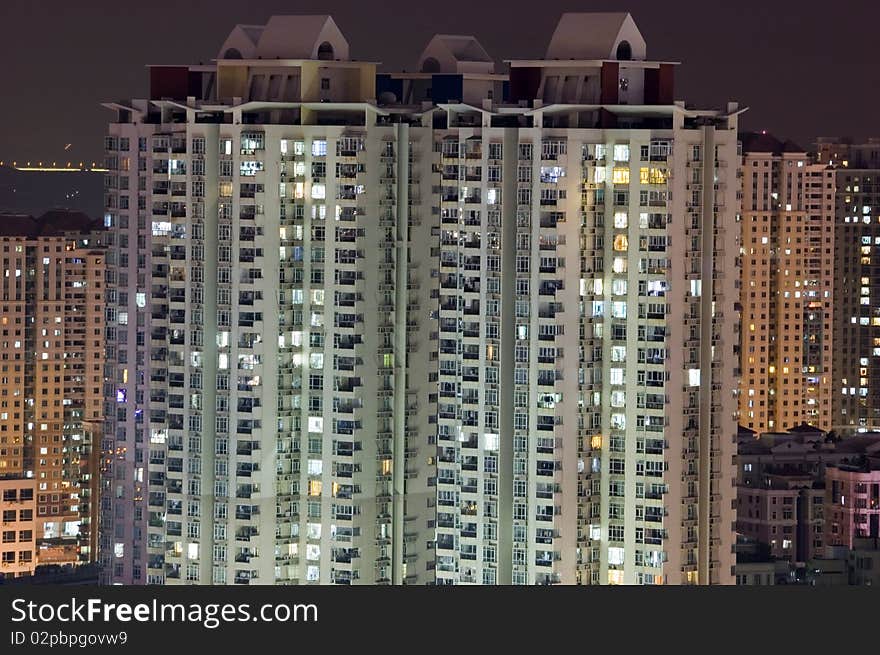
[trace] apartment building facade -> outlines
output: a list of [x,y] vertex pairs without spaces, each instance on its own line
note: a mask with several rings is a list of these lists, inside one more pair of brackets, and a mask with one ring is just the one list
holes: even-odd
[[737,382],[729,362],[738,347],[737,108],[698,112],[673,101],[673,64],[646,61],[644,41],[628,14],[565,14],[542,61],[511,61],[508,81],[473,37],[440,35],[427,46],[416,72],[375,76],[375,64],[349,60],[347,43],[330,17],[274,17],[264,26],[236,26],[213,67],[153,67],[150,99],[107,104],[117,115],[109,130],[107,216],[112,242],[108,316],[107,467],[101,545],[108,583],[683,584],[732,583]]
[[880,536],[880,464],[875,460],[858,464],[830,466],[826,468],[825,493],[825,542],[828,547],[841,546],[852,549],[857,538],[876,537]]
[[766,475],[758,484],[738,486],[737,530],[741,534],[769,547],[769,555],[778,560],[787,560],[791,562],[803,562],[824,555],[824,514],[825,494],[824,485],[811,475],[778,472]]
[[0,230],[0,249],[3,261],[0,372],[0,479],[35,481],[34,533],[40,562],[91,562],[96,558],[97,532],[94,526],[103,408],[103,301],[104,255],[100,241],[100,227],[93,219],[75,212],[51,211],[36,219],[29,216],[4,216]]
[[742,188],[742,334],[740,408],[741,424],[759,433],[786,430],[805,423],[827,431],[832,425],[832,369],[833,341],[834,173],[830,166],[812,162],[805,150],[790,142],[782,142],[766,132],[742,136],[743,167]]
[[877,213],[880,190],[878,175],[880,168],[880,144],[873,140],[866,143],[855,143],[829,139],[819,139],[817,159],[834,167],[834,288],[836,309],[833,324],[834,349],[833,354],[833,428],[841,433],[873,431],[880,428],[880,388],[875,382],[880,374],[880,312],[874,299],[879,291],[874,252],[880,247],[880,224]]

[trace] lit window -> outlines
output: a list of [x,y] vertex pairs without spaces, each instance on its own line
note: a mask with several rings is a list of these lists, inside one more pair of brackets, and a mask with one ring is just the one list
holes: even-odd
[[630,173],[629,168],[623,167],[615,167],[612,172],[612,182],[615,184],[628,184],[630,181]]

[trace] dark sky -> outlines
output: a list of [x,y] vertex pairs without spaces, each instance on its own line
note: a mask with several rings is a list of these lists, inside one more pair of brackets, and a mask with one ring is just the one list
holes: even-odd
[[212,58],[235,23],[263,23],[271,14],[331,13],[349,40],[353,58],[384,62],[386,68],[410,68],[433,33],[473,33],[496,59],[541,57],[561,11],[631,11],[647,41],[649,58],[681,61],[675,97],[705,106],[719,106],[731,99],[751,108],[744,119],[746,129],[763,129],[807,143],[816,135],[848,134],[859,137],[880,132],[875,123],[880,103],[878,54],[880,2],[865,0],[803,0],[630,0],[626,1],[492,0],[382,0],[327,0],[323,2],[286,0],[0,0],[0,60],[7,62],[0,70],[0,160],[96,160],[102,157],[104,123],[110,115],[99,102],[144,95],[147,84],[146,64],[198,63]]

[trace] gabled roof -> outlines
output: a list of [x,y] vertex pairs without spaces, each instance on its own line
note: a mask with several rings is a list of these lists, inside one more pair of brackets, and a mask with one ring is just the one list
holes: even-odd
[[[458,35],[438,34],[433,37],[424,50],[419,60],[419,70],[426,72],[443,72],[447,73],[480,72],[492,73],[494,66],[494,61],[475,37],[470,35]],[[435,60],[439,70],[426,70],[425,62],[430,59]]]
[[631,45],[632,60],[644,60],[646,55],[646,46],[645,41],[630,14],[625,12],[568,12],[561,16],[546,52],[546,59],[577,59],[581,60],[616,59],[618,45],[622,41],[626,41]]
[[760,132],[754,132],[742,133],[739,138],[742,144],[742,151],[745,153],[768,153],[776,155],[780,155],[784,153],[806,153],[806,150],[794,142],[789,140],[783,141],[770,134],[765,131]]
[[481,62],[492,62],[491,58],[486,51],[474,36],[466,35],[436,35],[431,41],[439,41],[458,61]]
[[237,25],[236,28],[241,30],[242,33],[256,46],[264,29],[264,26],[254,25]]
[[807,433],[812,434],[825,432],[822,430],[814,426],[810,425],[805,422],[801,422],[801,423],[787,430],[791,433]]
[[332,59],[349,60],[349,44],[330,15],[277,15],[271,17],[265,26],[251,25],[236,25],[221,48],[218,58],[223,59],[319,59],[319,49],[325,42],[332,47]]

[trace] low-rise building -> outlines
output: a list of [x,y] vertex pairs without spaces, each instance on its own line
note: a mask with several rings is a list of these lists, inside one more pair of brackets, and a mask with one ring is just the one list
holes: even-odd
[[859,586],[875,586],[880,585],[880,540],[876,537],[855,537],[849,553],[849,584]]
[[860,464],[830,466],[826,467],[825,504],[826,519],[825,526],[825,541],[827,546],[834,547],[842,546],[852,550],[856,537],[880,537],[880,467],[875,460],[866,459]]
[[794,562],[804,562],[821,552],[823,545],[823,508],[825,493],[821,482],[804,473],[782,471],[766,475],[754,484],[738,486],[738,499],[737,531],[743,535],[768,545],[773,557]]
[[36,564],[36,543],[35,539],[36,503],[35,491],[37,482],[33,479],[15,478],[0,478],[0,579],[20,577],[33,574]]

